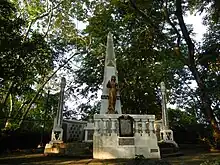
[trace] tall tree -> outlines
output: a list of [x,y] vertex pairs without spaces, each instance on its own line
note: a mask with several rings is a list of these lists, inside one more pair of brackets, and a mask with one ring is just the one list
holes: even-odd
[[[4,116],[6,124],[7,119],[17,114],[17,110],[21,114],[19,123],[19,127],[23,123],[24,119],[29,116],[28,114],[30,110],[37,109],[36,106],[40,105],[41,96],[45,93],[44,88],[48,81],[53,81],[53,79],[61,69],[69,69],[73,70],[69,64],[75,59],[77,55],[81,55],[82,53],[76,51],[77,45],[83,44],[86,45],[88,41],[81,40],[77,33],[76,24],[74,21],[76,13],[79,15],[83,12],[82,7],[79,2],[63,0],[64,1],[39,1],[41,0],[29,1],[14,0],[8,1],[5,0],[1,2],[1,39],[0,48],[1,58],[0,56],[1,69],[0,82],[2,87],[0,92],[2,97],[1,100],[0,114]],[[17,107],[18,104],[21,107]]]
[[[31,86],[37,82],[42,80],[53,68],[53,61],[56,57],[53,51],[41,35],[36,32],[33,32],[31,37],[24,41],[23,38],[22,27],[25,21],[17,17],[16,13],[16,9],[13,4],[12,4],[7,1],[1,1],[0,7],[1,7],[0,19],[1,25],[0,51],[1,75],[0,74],[2,88],[1,89],[1,96],[2,94],[0,110],[4,115],[6,123],[8,117],[10,117],[14,110],[13,107],[15,101],[22,100],[28,96],[24,94],[27,91],[31,92]],[[28,103],[28,99],[24,99],[26,103],[23,102],[21,106]]]
[[[162,32],[164,25],[164,18],[160,16],[162,14],[161,7],[162,3],[156,3],[150,6],[148,2],[142,6],[147,6],[151,9],[155,19],[147,24],[144,24],[145,19],[140,18],[138,14],[134,13],[132,8],[122,2],[118,1],[105,2],[91,1],[87,8],[91,12],[91,16],[87,19],[89,24],[84,31],[84,34],[90,36],[92,39],[91,48],[88,54],[82,58],[81,67],[76,73],[75,79],[78,86],[75,87],[75,91],[89,99],[97,98],[97,92],[101,87],[103,79],[104,60],[106,48],[106,37],[109,31],[113,32],[116,55],[119,83],[121,90],[123,109],[124,113],[144,114],[148,113],[152,114],[156,114],[159,119],[160,115],[160,97],[159,84],[162,80],[167,81],[169,87],[173,85],[174,81],[172,81],[174,74],[178,69],[183,67],[183,63],[178,59],[172,49],[169,49],[169,44],[174,38]],[[158,25],[158,28],[153,28],[151,24]],[[173,59],[177,59],[174,63]]]
[[[197,50],[196,44],[192,39],[190,30],[187,26],[184,20],[184,15],[190,5],[190,1],[177,0],[175,1],[164,1],[164,10],[167,22],[172,28],[176,34],[177,41],[175,49],[177,50],[179,55],[186,61],[186,63],[198,86],[198,93],[200,98],[201,106],[202,104],[201,110],[204,114],[207,120],[213,129],[213,135],[214,141],[213,145],[220,142],[220,130],[218,124],[217,119],[215,115],[214,110],[212,107],[213,102],[211,98],[212,98],[209,92],[209,86],[207,83],[208,76],[210,78],[209,74],[204,72],[204,69],[200,69],[201,65],[198,60],[198,56],[201,52]],[[130,0],[131,4],[134,8],[140,15],[146,19],[146,23],[150,16],[146,11],[147,9],[143,8],[143,6],[141,2],[136,3],[134,0]],[[193,1],[197,5],[204,7],[208,7],[207,5],[213,3],[209,1]],[[211,15],[215,14],[216,15],[219,8],[215,0],[214,7],[212,6],[208,8],[211,9],[215,8],[214,14],[211,10]],[[181,41],[184,41],[183,45],[186,45],[187,49],[187,54],[183,53],[183,49],[181,45]],[[214,54],[211,55],[214,56]],[[215,147],[217,146],[212,146]]]

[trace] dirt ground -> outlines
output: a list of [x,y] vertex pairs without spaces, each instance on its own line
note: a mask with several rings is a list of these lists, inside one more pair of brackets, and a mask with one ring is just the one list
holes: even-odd
[[[42,154],[12,154],[8,155],[0,156],[0,164],[6,164],[4,165],[15,164],[21,164],[26,165],[24,164],[31,165],[72,165],[70,164],[79,165],[125,165],[140,164],[132,160],[97,160],[90,158],[86,158],[80,157],[82,158],[68,157],[62,157],[46,156]],[[164,158],[159,161],[163,162],[167,162],[166,161],[173,165],[198,165],[202,162],[206,161],[207,160],[220,160],[220,153],[197,152],[195,151],[184,151],[183,154],[185,155],[176,157],[170,157]],[[146,164],[150,164],[148,163],[146,161]],[[166,163],[163,164],[166,165]]]

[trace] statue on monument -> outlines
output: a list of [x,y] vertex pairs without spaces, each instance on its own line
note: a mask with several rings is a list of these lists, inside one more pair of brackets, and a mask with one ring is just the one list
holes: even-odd
[[109,88],[109,93],[108,104],[109,102],[108,107],[108,112],[106,113],[111,114],[115,114],[116,96],[117,98],[118,84],[116,82],[116,76],[111,76],[111,80],[109,80],[107,84],[107,88]]

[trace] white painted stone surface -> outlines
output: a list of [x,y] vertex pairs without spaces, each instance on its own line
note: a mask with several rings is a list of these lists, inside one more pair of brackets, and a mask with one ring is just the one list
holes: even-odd
[[64,119],[63,122],[63,123],[67,124],[66,130],[67,132],[66,136],[66,140],[69,142],[74,141],[83,141],[85,137],[84,136],[84,129],[86,126],[88,122],[87,121],[83,121],[75,120]]
[[[108,96],[108,89],[106,85],[113,75],[116,76],[116,83],[118,83],[118,77],[116,65],[116,60],[115,55],[113,42],[113,38],[111,33],[109,33],[107,39],[107,47],[105,61],[104,75],[103,82],[102,96]],[[108,99],[104,98],[103,98],[101,100],[101,105],[100,114],[106,114],[108,110]],[[118,114],[120,114],[122,113],[121,108],[121,103],[120,99],[117,99],[116,102],[115,110],[116,110]],[[117,97],[120,98],[120,94],[118,90],[117,95]]]
[[170,128],[169,130],[169,126],[168,113],[167,108],[166,104],[167,106],[166,90],[165,83],[163,82],[161,82],[161,86],[162,102],[162,125],[160,125],[160,140],[167,143],[171,143],[175,145],[177,147],[178,147],[177,143],[174,140],[173,132]]
[[84,139],[85,137],[84,142],[92,142],[93,140],[94,139],[89,139],[89,132],[90,134],[89,130],[90,131],[94,132],[94,123],[91,121],[89,121],[84,129],[85,131],[85,135]]
[[[56,141],[62,141],[63,135],[62,123],[63,119],[63,113],[64,97],[64,91],[66,83],[66,81],[64,77],[62,77],[61,80],[60,89],[61,87],[60,93],[60,97],[58,105],[58,107],[55,119],[54,118],[54,123],[51,137],[51,141],[55,142]],[[60,132],[58,137],[56,139],[56,132]]]
[[[48,145],[47,143],[44,150],[44,153],[59,153],[61,148],[57,147],[54,149],[53,145],[57,145],[63,144],[63,131],[62,127],[63,117],[63,113],[64,95],[64,91],[66,83],[66,81],[64,77],[61,78],[60,91],[60,99],[58,105],[57,114],[56,112],[56,117],[54,118],[54,122],[53,129],[51,135],[51,140]],[[50,147],[52,148],[49,148]]]
[[[153,139],[145,136],[139,137],[135,136],[134,138],[135,144],[133,145],[119,145],[118,141],[119,137],[117,136],[99,136],[94,135],[93,140],[93,158],[98,159],[108,159],[129,158],[135,158],[136,155],[142,155],[146,158],[148,159],[153,158],[160,158],[160,151],[157,143],[157,139]],[[159,152],[151,152],[151,149],[155,150],[155,149]]]
[[[63,138],[62,140],[63,134],[63,129],[59,127],[57,127],[52,130],[51,141],[54,143],[58,143],[63,142]],[[56,134],[54,133],[59,132],[60,132],[58,138],[56,138]]]
[[162,101],[162,115],[163,127],[162,129],[164,130],[169,128],[169,124],[168,117],[167,106],[165,105],[167,105],[166,90],[165,83],[163,82],[161,82],[161,87]]
[[[94,116],[95,128],[95,132],[93,136],[93,158],[100,159],[105,159],[128,158],[135,158],[135,155],[142,155],[146,158],[160,158],[160,151],[158,145],[157,138],[154,129],[154,124],[155,116],[153,115],[128,115],[131,116],[135,121],[141,122],[142,127],[141,128],[140,132],[136,133],[134,137],[119,137],[119,135],[118,130],[115,130],[115,133],[112,134],[112,130],[116,128],[118,129],[118,127],[116,127],[112,129],[112,123],[113,121],[117,126],[118,122],[114,122],[123,114],[96,114]],[[134,144],[126,145],[119,145],[119,139],[125,139],[127,138],[134,139]],[[107,123],[111,123],[107,125],[110,127],[106,127],[104,126],[106,125],[102,123]],[[156,150],[157,152],[154,151]]]

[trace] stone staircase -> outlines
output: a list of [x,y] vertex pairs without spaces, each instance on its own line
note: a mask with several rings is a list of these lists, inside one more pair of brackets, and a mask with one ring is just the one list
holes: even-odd
[[[75,157],[92,157],[93,153],[93,143],[77,142],[71,142],[69,143],[64,143],[61,145],[53,144],[53,146],[51,149],[51,153],[46,154],[49,155],[57,155],[57,153],[59,153],[58,155],[72,156]],[[179,156],[183,155],[178,146],[177,148],[174,144],[170,143],[161,142],[159,143],[158,144],[160,149],[160,153],[162,158],[166,157],[175,156]]]
[[158,144],[160,149],[160,153],[162,158],[166,157],[175,156],[180,156],[184,154],[180,151],[179,147],[172,143],[160,142]]
[[65,155],[72,156],[92,156],[92,147],[93,149],[92,143],[76,142],[73,142],[69,143],[64,144],[66,145],[65,148]]

